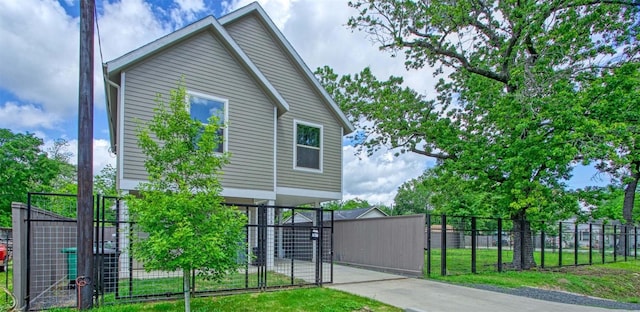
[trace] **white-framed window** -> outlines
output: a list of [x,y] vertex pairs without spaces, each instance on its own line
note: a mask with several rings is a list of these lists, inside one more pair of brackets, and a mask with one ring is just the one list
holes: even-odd
[[209,123],[209,118],[212,116],[217,116],[220,126],[217,134],[220,140],[215,151],[219,153],[228,152],[228,130],[227,126],[228,120],[228,101],[229,100],[197,92],[187,91],[187,98],[188,108],[191,118],[199,121],[206,125]]
[[293,151],[294,169],[316,172],[322,172],[323,154],[323,126],[321,125],[295,120],[294,121],[294,146]]

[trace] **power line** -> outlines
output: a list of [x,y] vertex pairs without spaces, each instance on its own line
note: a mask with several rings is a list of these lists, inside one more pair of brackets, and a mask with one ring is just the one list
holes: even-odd
[[[97,6],[94,6],[94,12],[96,28],[98,41],[99,50],[100,56],[100,60],[101,64],[104,64],[103,54],[102,49],[101,38],[99,24],[98,19]],[[103,75],[105,74],[103,70]]]

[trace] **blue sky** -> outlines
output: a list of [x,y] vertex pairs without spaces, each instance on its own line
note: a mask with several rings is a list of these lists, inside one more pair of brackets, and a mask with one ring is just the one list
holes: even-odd
[[[49,144],[59,137],[70,141],[69,151],[75,154],[77,146],[78,31],[79,0],[0,0],[0,41],[3,47],[0,51],[0,127],[10,129],[15,132],[32,132]],[[430,70],[406,71],[401,58],[393,58],[379,50],[363,33],[353,32],[345,27],[347,19],[356,12],[347,6],[347,0],[259,0],[263,8],[312,70],[328,64],[338,73],[355,73],[369,66],[377,77],[403,76],[407,85],[424,94],[432,94],[435,81]],[[103,59],[101,59],[97,40],[95,49],[94,154],[94,173],[108,164],[115,164],[115,156],[109,153],[109,135],[106,116],[103,83],[101,77],[100,62],[111,60],[183,26],[208,15],[218,16],[252,2],[245,0],[213,1],[193,0],[97,0],[98,19]],[[345,199],[359,197],[373,203],[390,203],[398,186],[407,180],[418,176],[429,166],[434,164],[433,160],[413,153],[393,158],[394,151],[381,151],[369,156],[356,153],[353,147],[345,144],[343,153]],[[595,170],[587,168],[578,168],[570,184],[572,189],[607,182],[592,180]]]

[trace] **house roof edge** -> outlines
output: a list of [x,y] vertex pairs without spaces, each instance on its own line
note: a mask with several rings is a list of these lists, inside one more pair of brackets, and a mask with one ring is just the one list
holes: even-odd
[[261,6],[257,2],[253,2],[245,6],[219,18],[218,20],[222,26],[233,22],[251,13],[256,13],[270,29],[270,30],[281,42],[287,51],[297,63],[309,80],[326,101],[331,109],[338,118],[345,131],[344,132],[345,135],[355,131],[354,127],[342,111],[334,100],[320,84],[313,73],[290,43],[269,17]]

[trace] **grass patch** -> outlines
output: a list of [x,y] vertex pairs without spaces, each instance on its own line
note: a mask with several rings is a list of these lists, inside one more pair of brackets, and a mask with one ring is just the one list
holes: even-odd
[[[551,268],[563,266],[586,265],[591,263],[596,264],[602,263],[602,250],[594,250],[591,254],[591,259],[588,250],[580,250],[576,254],[573,249],[568,250],[564,249],[561,255],[557,249],[545,249],[544,256],[544,264],[545,268]],[[452,249],[446,250],[446,269],[447,275],[468,274],[472,272],[471,267],[471,248],[461,249]],[[483,273],[498,272],[498,249],[490,249],[478,248],[476,251],[476,273]],[[441,249],[433,249],[431,253],[431,277],[440,275],[442,262],[441,259]],[[509,266],[513,259],[513,251],[509,249],[502,249],[502,255],[503,271],[509,270]],[[534,259],[539,267],[542,263],[542,252],[538,250],[534,252]],[[605,252],[605,262],[614,262],[613,251]],[[427,255],[425,251],[425,272],[426,274]],[[617,261],[622,261],[624,257],[618,256]]]
[[[181,276],[179,277],[149,278],[132,280],[130,285],[129,280],[123,279],[118,283],[118,293],[125,302],[130,294],[133,297],[154,295],[177,296],[182,296],[183,286],[183,280]],[[201,292],[210,292],[237,289],[247,289],[258,288],[258,273],[247,274],[243,273],[234,273],[228,275],[221,281],[208,280],[197,276],[195,286],[196,291]],[[289,276],[273,272],[267,272],[267,287],[278,286],[291,286],[309,284],[301,279],[296,279],[292,280]],[[116,301],[114,293],[106,293],[103,300],[108,303]]]
[[[197,312],[234,311],[251,312],[258,311],[281,312],[297,311],[324,312],[363,311],[398,312],[402,310],[370,299],[349,294],[341,291],[325,288],[302,288],[292,290],[235,295],[192,299],[192,311]],[[108,306],[96,308],[90,311],[105,312],[129,312],[180,311],[184,309],[184,302],[180,300],[170,301]],[[49,311],[67,312],[75,311],[75,309],[57,309]]]
[[[13,261],[10,261],[8,265],[8,270],[5,272],[0,272],[0,288],[7,288],[11,293],[13,289],[12,281],[13,282],[12,274],[13,268],[12,270]],[[0,290],[0,311],[8,311],[13,303],[12,297],[7,294],[4,291]]]
[[602,264],[588,266],[568,266],[559,268],[545,269],[539,268],[527,271],[509,271],[501,273],[495,272],[484,272],[480,274],[470,274],[443,276],[432,274],[430,278],[438,280],[461,284],[485,284],[508,288],[527,287],[535,287],[545,289],[565,291],[585,295],[631,303],[640,303],[640,260]]

